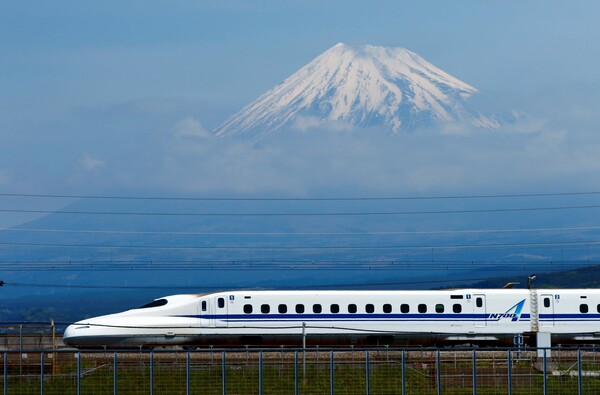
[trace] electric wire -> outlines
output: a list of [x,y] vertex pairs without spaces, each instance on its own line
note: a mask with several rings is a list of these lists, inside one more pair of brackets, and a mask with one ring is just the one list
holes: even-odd
[[218,251],[220,250],[271,251],[317,251],[340,250],[379,250],[420,249],[433,250],[456,249],[466,249],[477,248],[488,249],[520,247],[570,246],[585,245],[596,245],[600,244],[600,240],[588,240],[566,241],[562,240],[549,242],[495,243],[467,244],[456,244],[420,245],[416,244],[394,245],[333,245],[313,246],[289,245],[285,246],[279,245],[268,246],[232,245],[228,246],[208,245],[119,245],[81,244],[51,243],[7,242],[0,242],[0,245],[37,247],[82,248],[87,248],[103,250],[116,250],[120,249],[135,250],[208,250]]
[[380,282],[364,283],[321,284],[309,285],[274,287],[263,286],[245,287],[222,285],[215,286],[199,285],[154,285],[148,286],[126,285],[93,285],[71,284],[41,283],[6,282],[4,286],[38,288],[68,288],[91,289],[162,289],[225,290],[279,290],[302,289],[326,289],[338,287],[344,288],[361,287],[391,286],[400,285],[419,285],[428,284],[453,283],[462,283],[472,281],[486,281],[490,278],[463,278],[461,279],[425,280]]
[[97,272],[102,271],[116,272],[121,271],[171,271],[175,270],[220,272],[271,271],[276,270],[289,272],[294,271],[357,271],[364,272],[387,271],[406,271],[413,272],[417,270],[433,269],[440,270],[454,270],[473,269],[482,270],[490,268],[531,268],[535,267],[546,268],[558,267],[562,268],[569,267],[580,267],[586,265],[598,265],[600,261],[591,260],[589,261],[542,261],[524,262],[520,261],[497,263],[490,262],[485,264],[472,262],[458,263],[452,263],[441,261],[400,262],[392,264],[374,264],[350,265],[316,264],[312,265],[290,264],[256,264],[226,265],[184,265],[178,264],[174,265],[154,264],[106,264],[100,263],[78,264],[54,264],[50,263],[23,265],[16,266],[1,264],[0,269],[13,272],[44,271],[93,271]]
[[559,206],[537,207],[520,207],[484,209],[429,210],[419,211],[357,212],[306,212],[302,213],[288,212],[265,212],[257,213],[241,212],[237,213],[227,212],[153,212],[111,211],[98,211],[56,210],[12,209],[0,209],[0,212],[13,213],[77,215],[127,216],[174,217],[305,217],[310,217],[331,216],[336,217],[349,216],[353,217],[358,216],[391,216],[414,215],[457,214],[492,213],[511,212],[528,212],[568,210],[583,210],[600,208],[600,205],[581,205],[577,206]]
[[377,201],[392,200],[439,200],[462,199],[482,199],[505,198],[544,197],[577,196],[596,195],[600,195],[600,191],[574,191],[570,192],[531,193],[515,194],[448,195],[436,196],[392,196],[384,197],[370,196],[348,197],[289,197],[262,198],[206,197],[134,196],[96,195],[56,194],[8,193],[0,193],[0,196],[7,197],[53,198],[68,199],[95,199],[118,200],[146,200],[150,201],[154,200],[165,201],[272,201],[366,201],[373,200]]
[[577,231],[600,230],[600,226],[587,226],[585,227],[566,227],[532,228],[494,229],[480,229],[417,231],[369,231],[347,232],[192,232],[170,231],[139,231],[117,230],[88,230],[28,228],[6,228],[0,229],[0,232],[9,232],[22,233],[26,232],[39,233],[57,233],[80,234],[114,234],[137,235],[157,235],[180,236],[376,236],[399,235],[433,235],[456,234],[479,234],[502,233],[532,233]]
[[467,264],[471,265],[500,264],[518,263],[519,264],[530,264],[541,263],[550,264],[557,263],[566,264],[571,263],[575,264],[594,263],[598,261],[592,260],[549,260],[517,259],[513,260],[505,259],[492,259],[470,260],[461,259],[455,260],[449,259],[433,260],[391,260],[387,259],[377,260],[332,260],[328,259],[320,260],[310,260],[286,259],[277,261],[263,260],[241,260],[237,261],[227,260],[199,260],[193,261],[171,260],[98,260],[91,261],[85,260],[68,260],[46,261],[35,260],[19,261],[14,260],[6,261],[0,261],[0,265],[23,265],[21,264],[48,265],[125,265],[136,264],[159,265],[185,265],[189,266],[198,265],[223,265],[238,266],[242,267],[246,265],[255,267],[264,266],[295,265],[314,266],[320,266],[326,264],[334,265],[343,267],[357,265],[373,265],[428,264]]
[[[423,248],[418,250],[401,249],[397,250],[378,250],[374,251],[364,250],[343,251],[339,250],[329,250],[325,254],[319,251],[299,251],[295,250],[287,251],[272,251],[266,250],[256,251],[242,250],[222,251],[218,252],[218,257],[229,262],[235,262],[248,261],[252,262],[265,261],[278,261],[286,259],[302,259],[313,262],[318,262],[324,259],[332,260],[336,257],[347,259],[363,259],[410,262],[415,261],[420,257],[426,257],[430,260],[434,260],[434,253],[442,254],[446,257],[464,253],[465,249],[452,249],[440,250]],[[57,256],[59,260],[65,256],[80,256],[90,263],[102,260],[113,260],[128,256],[138,259],[157,261],[165,259],[171,260],[175,257],[191,260],[215,260],[216,251],[198,250],[150,250],[138,251],[107,249],[101,250],[90,249],[86,251],[70,249],[58,249],[46,247],[41,248],[1,249],[0,256],[10,253],[25,257],[29,255],[34,255],[33,259],[40,260],[43,256],[45,261],[52,261],[57,260],[52,256]],[[546,251],[546,255],[560,253],[561,258],[565,252],[574,252],[580,255],[585,254],[588,261],[597,254],[594,250],[590,256],[590,245],[549,245],[535,246],[536,251]],[[491,251],[513,248],[513,254],[523,255],[534,247],[529,246],[523,246],[518,249],[514,247],[478,248],[474,247],[467,250],[473,252]],[[480,258],[470,259],[461,255],[460,259],[471,261],[476,261]]]

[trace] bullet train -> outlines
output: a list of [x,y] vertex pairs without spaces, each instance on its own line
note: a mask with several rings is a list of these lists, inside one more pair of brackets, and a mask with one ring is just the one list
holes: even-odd
[[123,312],[81,320],[68,326],[62,337],[66,345],[82,348],[123,348],[177,345],[184,347],[211,346],[215,347],[261,345],[270,346],[410,345],[477,344],[534,344],[545,338],[543,346],[572,343],[595,343],[600,341],[600,289],[456,289],[429,291],[236,291],[205,294],[174,295],[157,299],[143,306]]

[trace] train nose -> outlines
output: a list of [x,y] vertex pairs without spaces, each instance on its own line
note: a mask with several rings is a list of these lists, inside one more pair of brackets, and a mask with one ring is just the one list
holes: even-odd
[[90,339],[90,326],[86,324],[81,323],[75,323],[68,326],[65,330],[63,334],[63,342],[67,345],[77,347],[86,346]]
[[71,346],[75,346],[77,345],[76,338],[76,331],[75,326],[81,326],[76,324],[70,324],[65,330],[63,336],[63,342],[67,345]]

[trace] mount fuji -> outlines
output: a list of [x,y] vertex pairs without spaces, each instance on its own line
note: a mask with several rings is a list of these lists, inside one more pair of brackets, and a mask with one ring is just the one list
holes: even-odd
[[464,123],[487,129],[495,129],[506,123],[513,123],[517,117],[513,114],[506,112],[493,115],[480,112],[473,102],[473,96],[480,96],[477,89],[444,72],[415,53],[406,49],[366,45],[354,46],[338,43],[317,57],[281,83],[255,100],[214,130],[216,136],[239,135],[259,137],[290,127],[300,129],[315,126],[347,127],[354,128],[382,127],[395,133],[447,123]]

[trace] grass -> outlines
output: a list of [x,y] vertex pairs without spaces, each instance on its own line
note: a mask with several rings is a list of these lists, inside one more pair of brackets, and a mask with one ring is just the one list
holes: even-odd
[[[331,366],[328,359],[308,361],[304,370],[300,363],[296,371],[293,360],[269,360],[264,362],[261,373],[256,358],[228,360],[223,380],[222,360],[206,361],[191,361],[188,379],[185,358],[171,360],[163,359],[156,361],[152,373],[148,359],[131,358],[117,363],[117,387],[119,393],[134,394],[149,394],[152,385],[155,394],[186,394],[188,380],[191,394],[222,394],[224,381],[228,394],[259,394],[260,377],[262,380],[262,393],[267,394],[293,394],[295,390],[295,378],[297,373],[299,394],[329,394],[331,390]],[[82,360],[80,385],[82,394],[112,394],[114,387],[114,369],[111,358],[104,360]],[[367,377],[364,361],[346,361],[336,361],[333,371],[333,393],[348,395],[366,393]],[[371,394],[401,394],[403,385],[402,366],[394,359],[374,362],[370,366],[368,380]],[[461,360],[461,363],[441,362],[441,382],[443,394],[473,394],[472,365]],[[437,372],[433,364],[407,364],[404,371],[404,387],[407,394],[437,394]],[[75,394],[77,390],[77,363],[72,361],[62,361],[53,376],[47,370],[43,382],[45,394]],[[507,394],[508,382],[506,366],[493,366],[485,361],[477,364],[477,394]],[[523,364],[512,369],[512,394],[529,394],[542,393],[544,384],[543,375],[529,364]],[[42,384],[39,373],[25,376],[9,375],[8,394],[27,394],[40,393]],[[551,394],[566,394],[577,393],[578,385],[577,377],[548,375],[546,381],[547,392]],[[583,393],[600,393],[600,378],[584,377],[582,383]]]
[[[153,377],[154,394],[185,394],[188,382],[185,365],[175,364],[168,366],[163,364],[154,368]],[[295,390],[295,370],[293,365],[286,363],[282,365],[267,365],[262,368],[262,389],[264,394],[293,394]],[[259,394],[259,368],[254,364],[247,366],[239,365],[227,367],[225,383],[228,394]],[[334,368],[334,394],[366,394],[367,380],[364,366],[341,365]],[[149,366],[128,366],[117,370],[117,387],[119,393],[134,394],[150,394],[151,376]],[[371,394],[400,394],[402,389],[402,371],[400,366],[390,364],[371,369],[369,380]],[[191,394],[222,394],[223,377],[220,365],[190,369],[189,385]],[[306,376],[302,378],[302,369],[299,369],[298,385],[300,394],[329,394],[331,389],[330,365],[310,363],[306,368]],[[86,374],[80,381],[81,394],[112,394],[114,386],[114,369],[107,365]],[[437,394],[437,376],[435,369],[417,370],[405,369],[405,388],[407,394]],[[445,373],[442,365],[442,388],[444,394],[473,394],[472,376],[469,371]],[[544,384],[542,375],[538,371],[513,372],[513,394],[541,393]],[[75,375],[62,374],[54,376],[44,376],[44,394],[62,394],[77,393],[77,379]],[[485,377],[478,377],[477,394],[507,394],[507,378],[504,372],[485,372]],[[40,393],[41,382],[38,375],[10,378],[8,384],[9,393],[27,394]],[[560,377],[548,376],[546,384],[549,393],[577,393],[578,382],[576,377]],[[600,393],[600,379],[590,377],[583,380],[584,393]]]

